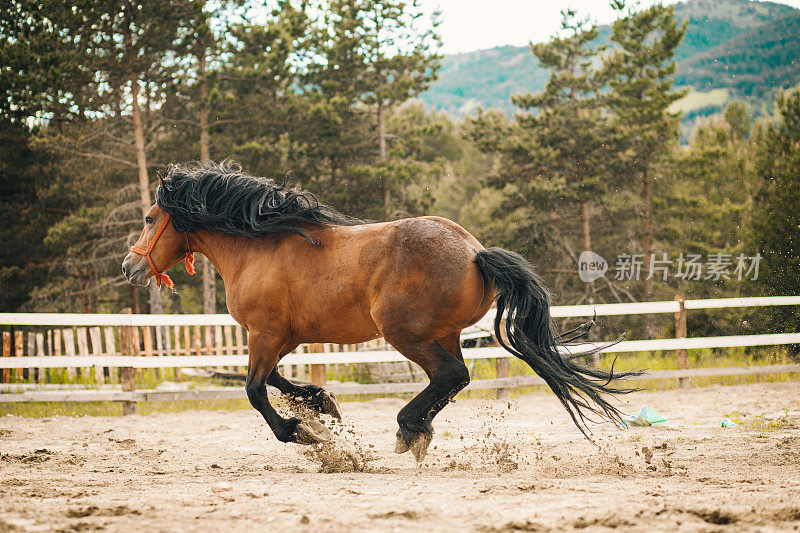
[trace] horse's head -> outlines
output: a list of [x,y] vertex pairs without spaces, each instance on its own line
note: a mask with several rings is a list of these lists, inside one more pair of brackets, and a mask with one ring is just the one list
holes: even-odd
[[122,272],[131,284],[141,286],[148,285],[151,277],[155,277],[157,285],[165,284],[169,287],[173,286],[171,279],[166,275],[165,271],[182,260],[185,260],[187,273],[194,274],[193,255],[189,246],[188,235],[176,231],[170,219],[170,215],[166,213],[157,205],[153,205],[145,215],[143,230],[139,238],[122,263]]

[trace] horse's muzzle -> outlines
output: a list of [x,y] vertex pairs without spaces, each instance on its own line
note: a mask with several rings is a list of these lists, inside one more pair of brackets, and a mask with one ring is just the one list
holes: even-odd
[[149,274],[148,276],[149,266],[145,261],[140,261],[141,257],[129,252],[122,264],[122,270],[123,274],[132,285],[139,286],[147,286],[151,280]]

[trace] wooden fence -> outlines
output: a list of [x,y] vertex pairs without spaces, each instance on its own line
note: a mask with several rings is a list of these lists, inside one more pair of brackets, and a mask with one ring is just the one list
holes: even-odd
[[[37,356],[42,357],[102,357],[126,355],[142,357],[224,355],[247,354],[247,334],[240,325],[214,325],[150,326],[130,327],[132,350],[123,350],[121,326],[75,326],[50,328],[39,326],[18,326],[9,331],[3,331],[3,357]],[[98,384],[119,383],[119,374],[114,367],[93,366],[93,368],[68,366],[63,367],[70,381],[86,376]],[[42,383],[50,381],[48,373],[57,369],[44,367],[13,369],[17,380],[26,379]],[[9,381],[11,369],[4,367],[2,379],[5,384]]]
[[[83,382],[95,385],[121,385],[110,390],[59,391],[19,390],[12,394],[0,394],[0,402],[19,401],[85,401],[91,399],[116,399],[130,406],[143,399],[199,399],[244,397],[242,389],[210,389],[199,391],[135,391],[133,385],[135,368],[153,368],[163,378],[180,378],[180,368],[207,367],[231,371],[243,371],[247,363],[247,333],[228,315],[133,315],[128,312],[119,314],[0,314],[3,344],[0,367],[4,384],[11,380],[44,383],[55,381]],[[800,343],[800,333],[785,333],[714,337],[687,338],[686,325],[687,310],[776,305],[800,305],[800,296],[698,300],[685,300],[680,296],[671,302],[560,306],[552,307],[553,318],[666,313],[673,313],[676,321],[676,338],[625,341],[603,350],[618,353],[675,349],[678,371],[647,372],[642,379],[677,378],[684,381],[688,377],[782,372],[800,372],[800,365],[779,365],[736,368],[688,369],[687,350],[701,348],[778,345]],[[328,388],[339,394],[401,393],[419,391],[427,384],[421,371],[381,340],[353,345],[316,344],[301,346],[281,361],[279,369],[286,377],[324,384],[329,370],[337,375],[356,364],[368,369],[370,384],[348,383],[329,383]],[[479,323],[464,332],[462,339],[477,342],[478,346],[463,349],[465,360],[495,359],[497,378],[472,381],[469,389],[496,389],[503,396],[508,388],[542,384],[537,376],[508,377],[509,353],[494,344],[491,331],[494,316],[491,310]]]
[[[238,324],[146,325],[127,326],[123,325],[50,327],[29,325],[17,325],[2,332],[3,344],[2,354],[3,358],[24,357],[24,360],[1,359],[2,376],[0,382],[9,383],[13,374],[15,381],[31,381],[39,383],[68,380],[72,382],[91,382],[99,385],[120,383],[120,365],[115,363],[118,357],[143,357],[135,367],[154,368],[159,372],[168,370],[172,373],[158,376],[180,379],[181,360],[161,361],[160,357],[185,357],[186,366],[207,366],[230,371],[243,371],[246,364],[248,332]],[[369,342],[349,345],[321,344],[301,345],[292,354],[316,353],[335,353],[384,351],[392,349],[382,338]],[[405,378],[419,378],[421,373],[409,364],[399,366],[390,362],[379,362],[371,368],[371,380],[396,381]],[[322,371],[319,364],[300,363],[296,364],[282,364],[280,370],[286,377],[301,380],[323,381],[325,376],[314,376]],[[231,356],[240,355],[231,365],[216,365],[212,359],[216,356]],[[11,362],[28,363],[31,357],[37,357],[42,366],[22,365],[14,368]],[[84,366],[67,366],[80,362],[91,363]],[[202,357],[201,364],[195,359],[187,356]],[[130,340],[125,342],[124,336],[129,336]]]

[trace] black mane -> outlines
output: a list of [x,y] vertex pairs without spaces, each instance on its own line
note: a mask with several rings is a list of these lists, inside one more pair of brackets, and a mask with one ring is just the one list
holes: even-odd
[[318,244],[296,224],[304,222],[326,226],[350,226],[365,223],[345,215],[328,206],[319,203],[313,194],[264,178],[250,176],[243,173],[238,165],[228,162],[204,162],[186,166],[170,165],[165,171],[155,195],[157,205],[171,217],[175,229],[180,232],[189,233],[202,229],[251,237],[258,237],[277,232],[285,231],[301,235],[313,243]]

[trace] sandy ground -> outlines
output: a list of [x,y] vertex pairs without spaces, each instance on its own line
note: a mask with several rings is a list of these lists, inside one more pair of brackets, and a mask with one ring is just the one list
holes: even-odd
[[[30,419],[4,415],[0,422],[0,531],[240,531],[465,530],[492,531],[601,530],[760,531],[800,529],[800,382],[794,382],[639,393],[624,399],[625,410],[634,411],[644,404],[654,407],[670,421],[648,428],[616,429],[607,424],[595,427],[596,446],[582,439],[552,395],[539,393],[507,401],[461,400],[447,407],[434,423],[436,435],[424,464],[417,466],[410,454],[394,455],[395,415],[404,402],[395,398],[344,404],[345,423],[335,428],[338,450],[350,451],[357,461],[337,461],[299,446],[279,443],[255,411],[188,412],[119,418],[65,417]],[[724,416],[740,420],[739,427],[720,428]],[[351,470],[325,474],[320,468]]]

